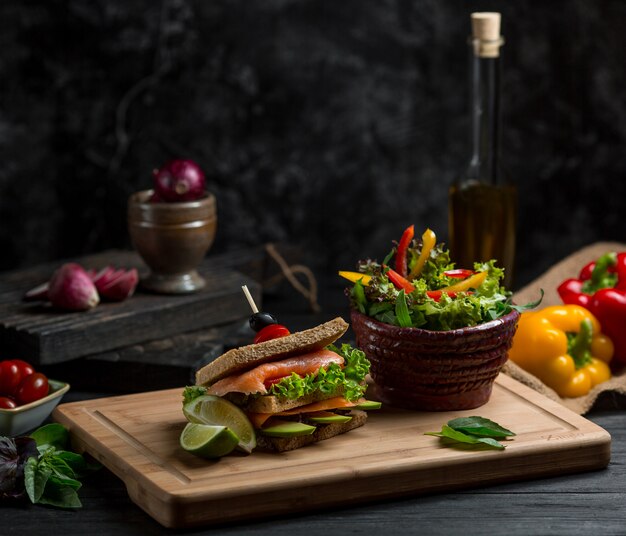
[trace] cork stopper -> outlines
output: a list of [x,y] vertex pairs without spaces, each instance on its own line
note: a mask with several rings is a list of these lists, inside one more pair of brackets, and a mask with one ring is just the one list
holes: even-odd
[[500,34],[501,17],[500,13],[494,12],[476,12],[471,14],[472,34],[472,40],[474,47],[474,54],[479,57],[492,58],[498,57],[500,48],[504,44],[504,40]]

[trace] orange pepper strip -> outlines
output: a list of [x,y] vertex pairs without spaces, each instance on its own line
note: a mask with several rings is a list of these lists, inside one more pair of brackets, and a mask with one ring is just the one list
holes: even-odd
[[486,278],[488,273],[487,271],[476,273],[476,274],[460,282],[441,289],[439,291],[448,293],[453,292],[461,292],[469,290],[471,288],[477,288],[484,282]]
[[411,280],[416,279],[421,273],[432,250],[436,243],[436,236],[434,232],[428,228],[427,228],[422,237],[422,250],[415,264],[408,275],[408,279]]

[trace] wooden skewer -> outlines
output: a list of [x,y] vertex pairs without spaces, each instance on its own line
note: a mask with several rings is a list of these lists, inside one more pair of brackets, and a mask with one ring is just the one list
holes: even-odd
[[259,312],[259,311],[249,290],[246,285],[242,285],[242,289],[245,295],[252,310],[255,314]]

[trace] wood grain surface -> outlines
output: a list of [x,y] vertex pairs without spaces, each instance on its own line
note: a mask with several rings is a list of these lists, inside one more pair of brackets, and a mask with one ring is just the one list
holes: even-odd
[[[242,298],[241,285],[247,284],[256,300],[261,301],[259,284],[238,272],[216,264],[208,257],[198,269],[206,280],[206,287],[197,293],[185,295],[161,295],[144,292],[140,289],[131,298],[119,303],[102,303],[87,312],[60,312],[46,304],[22,302],[24,292],[49,278],[55,266],[48,266],[5,274],[0,278],[0,349],[3,355],[16,355],[36,365],[53,364],[142,342],[161,338],[246,318],[250,315],[248,303]],[[119,267],[137,267],[144,273],[146,268],[135,253],[115,251],[78,259],[84,267],[98,269],[108,265]]]
[[[181,412],[181,390],[177,389],[60,405],[54,413],[54,419],[69,427],[76,447],[93,455],[124,481],[131,499],[159,522],[168,527],[185,527],[295,512],[388,497],[437,492],[535,477],[563,474],[605,467],[610,461],[610,435],[596,425],[505,376],[500,376],[497,381],[490,403],[477,410],[449,413],[424,413],[387,409],[373,413],[365,426],[347,434],[291,452],[279,454],[256,452],[249,456],[231,455],[216,461],[203,460],[181,450],[177,441],[185,422]],[[504,452],[445,447],[441,439],[423,435],[428,431],[437,431],[450,418],[479,414],[514,429],[517,434]]]

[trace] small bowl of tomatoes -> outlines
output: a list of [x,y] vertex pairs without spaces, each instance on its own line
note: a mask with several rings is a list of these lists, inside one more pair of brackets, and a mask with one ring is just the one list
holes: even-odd
[[42,373],[37,371],[28,363],[22,360],[16,359],[0,361],[0,435],[7,436],[16,436],[37,428],[50,414],[70,388],[69,384],[48,378]]

